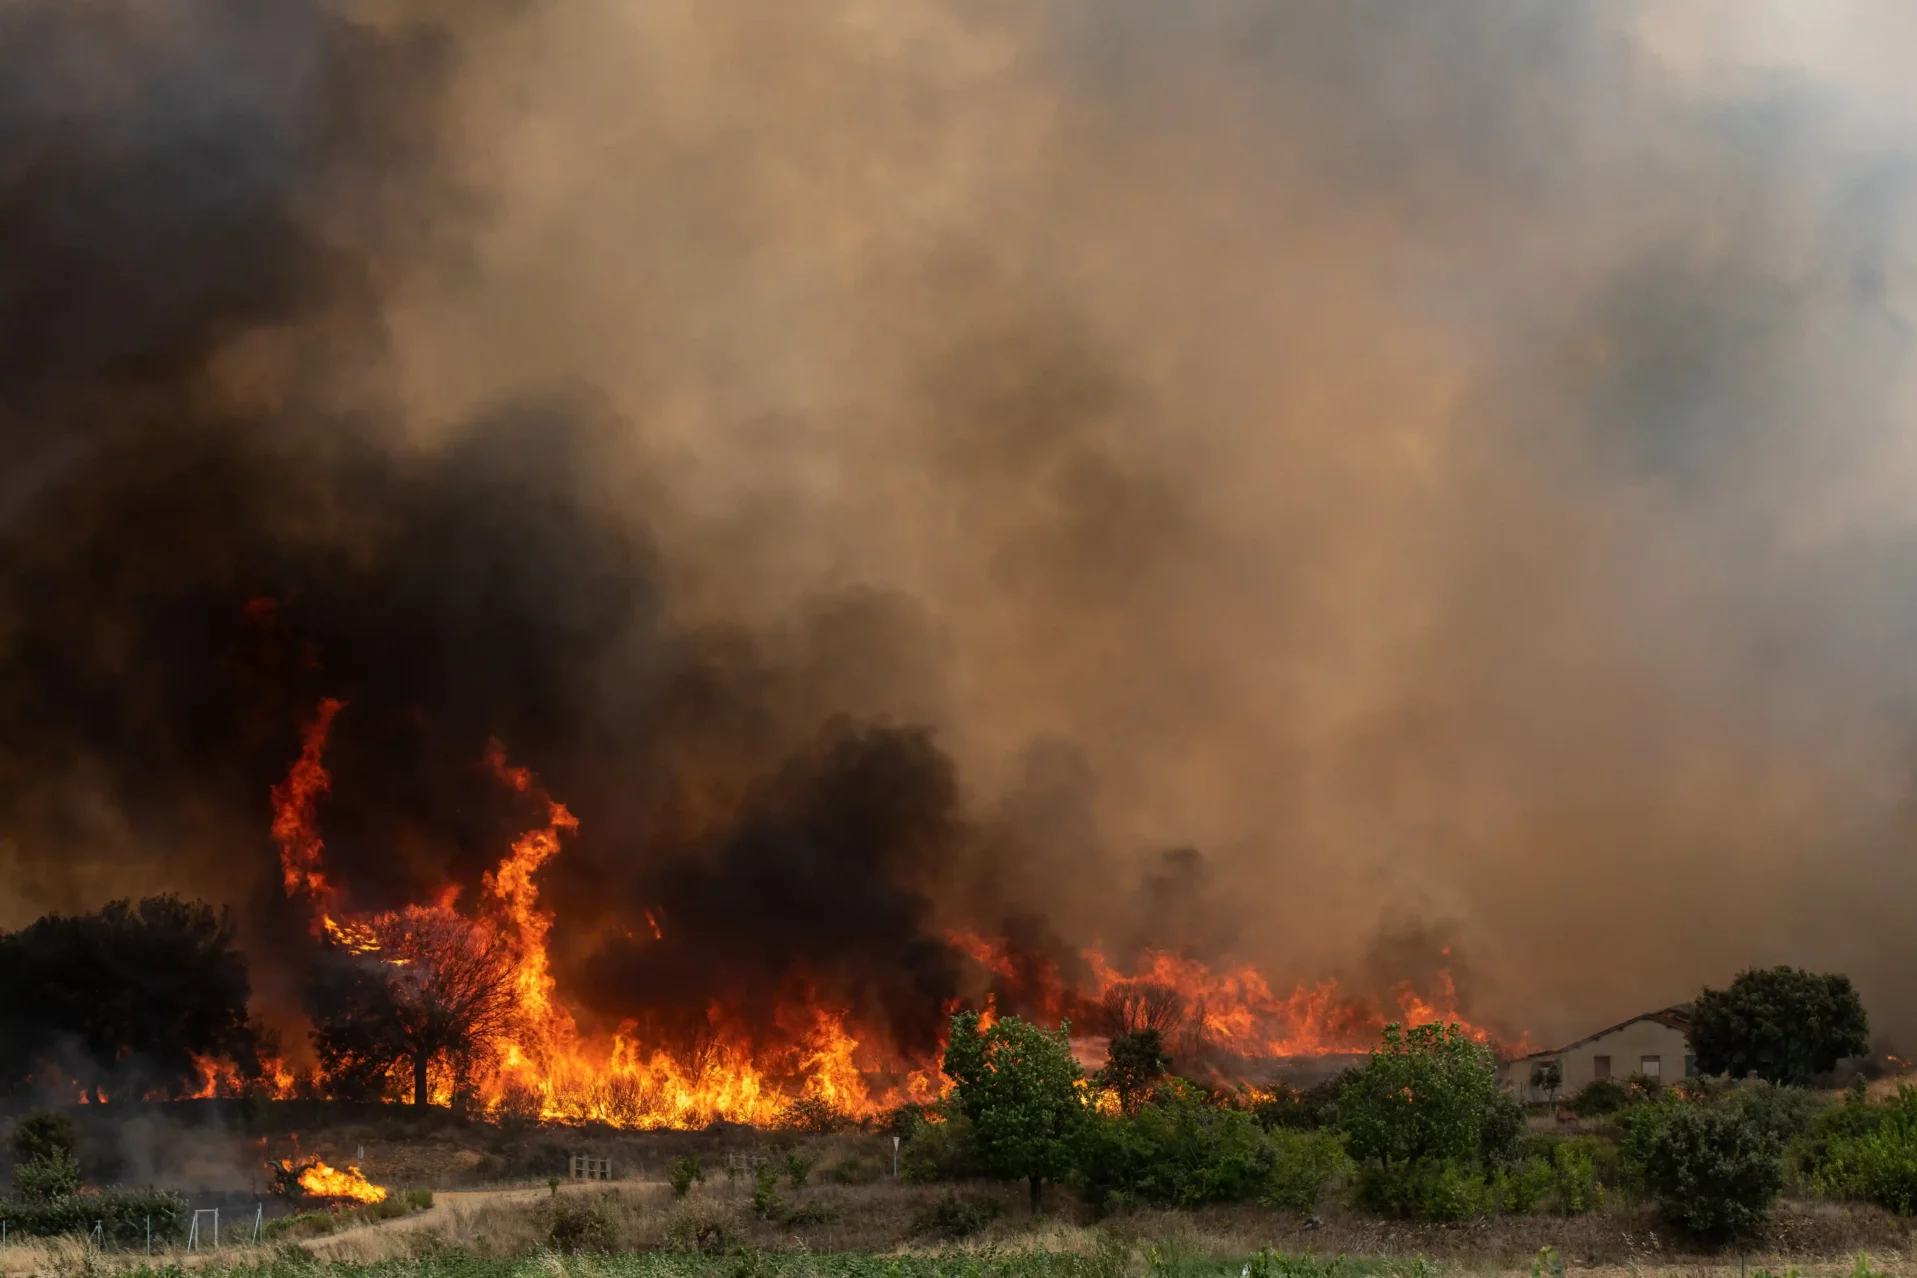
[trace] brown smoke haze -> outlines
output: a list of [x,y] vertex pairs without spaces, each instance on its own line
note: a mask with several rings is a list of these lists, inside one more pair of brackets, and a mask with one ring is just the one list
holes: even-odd
[[8,0],[0,32],[0,924],[162,888],[244,906],[267,954],[276,884],[266,799],[319,695],[344,696],[327,842],[366,901],[386,904],[489,865],[501,827],[472,765],[495,734],[580,816],[581,834],[547,873],[559,974],[610,1015],[635,982],[672,980],[610,943],[623,912],[663,900],[717,932],[738,916],[797,915],[793,933],[721,946],[741,981],[799,954],[813,971],[883,952],[927,992],[948,982],[918,938],[942,923],[1033,916],[1069,943],[1154,944],[1255,961],[1282,981],[1414,966],[1453,946],[1475,1012],[1551,1042],[1775,961],[1849,971],[1883,1031],[1910,1035],[1917,858],[1917,471],[1911,348],[1917,97],[1899,83],[1917,37],[1904,5],[1307,0],[705,0],[330,4],[317,0]]

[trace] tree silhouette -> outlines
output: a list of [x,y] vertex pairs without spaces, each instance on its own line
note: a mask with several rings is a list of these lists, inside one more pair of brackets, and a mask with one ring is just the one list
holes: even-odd
[[249,979],[245,960],[234,947],[234,927],[227,912],[169,895],[138,902],[114,901],[92,914],[46,916],[15,933],[0,935],[0,1087],[12,1088],[35,1076],[75,1077],[97,1102],[106,1098],[108,1088],[178,1095],[200,1078],[202,1058],[231,1061],[247,1076],[257,1074],[258,1033],[248,1020]]
[[378,916],[367,925],[361,945],[337,948],[308,992],[308,1007],[314,1023],[311,1039],[336,1096],[376,1096],[396,1070],[404,1067],[410,1075],[413,1105],[424,1108],[430,1101],[429,1075],[435,1062],[450,1068],[463,1083],[500,1038],[514,1030],[517,1018],[514,953],[508,942],[489,926],[442,908],[412,907]]

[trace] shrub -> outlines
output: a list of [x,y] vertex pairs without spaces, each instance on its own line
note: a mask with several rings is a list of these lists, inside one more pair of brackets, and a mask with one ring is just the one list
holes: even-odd
[[980,1232],[1000,1216],[1002,1209],[996,1201],[980,1198],[961,1199],[948,1194],[944,1199],[932,1203],[915,1214],[911,1227],[912,1233],[950,1240],[961,1239]]
[[558,1203],[554,1206],[548,1241],[554,1249],[565,1254],[613,1251],[617,1243],[617,1230],[607,1205],[603,1200],[571,1200]]
[[1814,1155],[1812,1184],[1823,1193],[1869,1201],[1903,1216],[1917,1212],[1917,1089],[1904,1086],[1894,1101],[1880,1107],[1854,1101],[1831,1111],[1830,1122],[1819,1125],[1828,1133]]
[[1643,1185],[1669,1221],[1690,1233],[1707,1238],[1725,1238],[1761,1224],[1782,1187],[1780,1148],[1774,1138],[1734,1105],[1673,1101],[1645,1108],[1650,1111],[1627,1137],[1639,1162]]
[[1268,1133],[1266,1139],[1271,1152],[1271,1171],[1259,1200],[1267,1206],[1300,1213],[1308,1212],[1317,1205],[1328,1183],[1349,1164],[1342,1141],[1336,1134],[1322,1131],[1300,1131],[1281,1129]]
[[976,1179],[984,1174],[978,1155],[970,1122],[961,1114],[954,1113],[938,1122],[922,1116],[917,1118],[900,1151],[900,1177],[906,1181],[919,1183]]
[[805,1188],[816,1159],[803,1156],[795,1152],[787,1154],[784,1160],[784,1166],[789,1185],[795,1189]]
[[41,1201],[59,1198],[78,1193],[81,1187],[80,1168],[72,1153],[61,1150],[55,1150],[28,1161],[17,1164],[13,1172],[16,1191],[23,1199]]
[[844,1185],[865,1185],[874,1183],[884,1176],[884,1168],[876,1161],[858,1156],[854,1156],[841,1161],[830,1168],[826,1174],[836,1183]]
[[1781,1146],[1810,1133],[1815,1118],[1828,1106],[1817,1094],[1798,1087],[1752,1082],[1730,1093],[1729,1101],[1741,1111],[1746,1118]]
[[1082,1190],[1093,1203],[1115,1206],[1132,1202],[1177,1207],[1252,1200],[1267,1188],[1274,1166],[1273,1153],[1262,1129],[1249,1113],[1210,1106],[1201,1094],[1175,1080],[1132,1114],[1094,1120],[1087,1126],[1078,1155],[1078,1176]]
[[9,1143],[17,1162],[24,1163],[45,1159],[61,1154],[72,1157],[77,1147],[77,1129],[72,1119],[62,1111],[38,1110],[23,1117],[14,1128]]
[[675,1197],[685,1197],[695,1182],[703,1182],[705,1178],[703,1168],[696,1158],[688,1156],[675,1160],[670,1166],[668,1172],[668,1181]]
[[1279,1084],[1253,1101],[1251,1112],[1267,1130],[1282,1128],[1311,1130],[1337,1126],[1338,1100],[1343,1088],[1357,1073],[1356,1068],[1349,1068],[1307,1089],[1298,1089]]
[[762,1161],[754,1169],[754,1191],[751,1199],[754,1214],[765,1220],[776,1220],[782,1217],[785,1205],[776,1188],[778,1171],[774,1164]]
[[1476,1163],[1467,1160],[1427,1158],[1409,1161],[1368,1163],[1359,1170],[1356,1182],[1356,1198],[1358,1205],[1372,1212],[1397,1218],[1457,1221],[1490,1214],[1499,1205],[1493,1189]]
[[1093,1078],[1094,1085],[1116,1094],[1122,1112],[1130,1113],[1148,1098],[1156,1085],[1166,1078],[1171,1064],[1160,1030],[1148,1027],[1116,1035],[1109,1041],[1107,1065]]
[[111,1190],[98,1193],[77,1194],[36,1202],[0,1202],[0,1217],[6,1220],[9,1235],[46,1237],[89,1234],[98,1223],[107,1242],[127,1247],[144,1243],[150,1217],[154,1240],[175,1240],[183,1234],[188,1213],[187,1200],[175,1194]]
[[1602,1117],[1617,1113],[1630,1104],[1633,1098],[1629,1089],[1622,1083],[1614,1079],[1607,1078],[1594,1080],[1568,1099],[1565,1106],[1573,1114],[1582,1118]]

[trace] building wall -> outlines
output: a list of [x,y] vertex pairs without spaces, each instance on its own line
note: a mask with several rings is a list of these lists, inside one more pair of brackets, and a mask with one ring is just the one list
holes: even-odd
[[[1559,1096],[1579,1091],[1600,1075],[1600,1061],[1608,1061],[1608,1076],[1622,1082],[1639,1073],[1648,1073],[1646,1058],[1657,1058],[1659,1078],[1667,1084],[1681,1080],[1689,1073],[1690,1050],[1685,1032],[1649,1019],[1636,1021],[1558,1054],[1564,1074]],[[1533,1057],[1508,1064],[1504,1080],[1529,1102],[1548,1099],[1542,1093],[1534,1094],[1528,1086],[1533,1065],[1550,1057]]]

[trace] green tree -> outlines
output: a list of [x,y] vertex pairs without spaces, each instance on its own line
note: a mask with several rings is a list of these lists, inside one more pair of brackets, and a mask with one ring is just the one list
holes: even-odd
[[1726,990],[1704,989],[1694,1009],[1689,1038],[1701,1072],[1742,1078],[1753,1075],[1772,1083],[1799,1085],[1833,1068],[1840,1059],[1868,1051],[1868,1020],[1864,1007],[1848,977],[1838,974],[1820,974],[1782,966],[1741,972]]
[[1062,1179],[1072,1169],[1077,1139],[1088,1114],[1084,1099],[1083,1074],[1071,1052],[1067,1024],[1053,1032],[1010,1015],[981,1030],[979,1014],[970,1011],[954,1016],[942,1071],[955,1082],[954,1104],[972,1126],[976,1154],[988,1176],[1028,1180],[1033,1211],[1038,1211],[1042,1183]]
[[1562,1086],[1563,1077],[1561,1060],[1556,1059],[1534,1063],[1529,1080],[1532,1089],[1544,1092],[1554,1107],[1557,1094]]
[[1337,1123],[1347,1136],[1349,1153],[1358,1160],[1394,1164],[1431,1159],[1476,1163],[1503,1150],[1487,1148],[1487,1141],[1500,1147],[1515,1135],[1506,1112],[1512,1105],[1498,1088],[1495,1061],[1488,1047],[1469,1038],[1457,1026],[1425,1025],[1406,1030],[1396,1023],[1385,1026],[1380,1045],[1373,1049],[1366,1064],[1346,1081],[1340,1092]]
[[1095,1084],[1116,1094],[1122,1111],[1130,1115],[1168,1075],[1171,1062],[1165,1048],[1161,1032],[1155,1028],[1146,1028],[1114,1036],[1109,1043],[1107,1064],[1095,1077]]
[[77,1145],[77,1129],[72,1119],[65,1113],[55,1110],[39,1110],[27,1115],[18,1122],[9,1139],[9,1145],[18,1162],[24,1163],[60,1155],[73,1156]]

